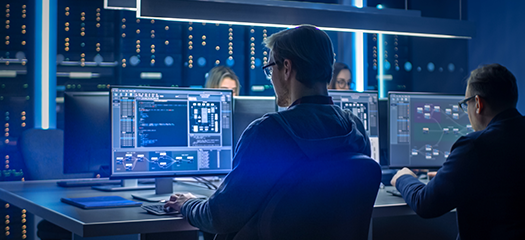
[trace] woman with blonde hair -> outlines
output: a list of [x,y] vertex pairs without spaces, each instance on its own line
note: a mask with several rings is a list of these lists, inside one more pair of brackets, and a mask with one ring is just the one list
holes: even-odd
[[205,88],[216,88],[229,89],[233,90],[233,96],[238,96],[240,91],[240,83],[238,78],[234,72],[229,67],[223,66],[216,66],[209,71],[205,85]]

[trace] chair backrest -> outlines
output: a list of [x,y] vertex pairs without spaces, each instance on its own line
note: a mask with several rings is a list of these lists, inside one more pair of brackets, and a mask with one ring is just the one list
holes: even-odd
[[58,129],[42,130],[44,129],[28,129],[22,133],[18,141],[18,146],[21,152],[28,173],[27,180],[37,180],[56,179],[88,177],[93,177],[93,174],[64,174],[63,171],[64,134],[62,130]]
[[361,154],[357,155],[338,154],[322,160],[310,160],[292,171],[283,178],[282,184],[278,186],[274,195],[263,210],[259,223],[259,237],[264,240],[289,239],[367,239],[373,207],[379,188],[381,177],[381,168],[372,158]]

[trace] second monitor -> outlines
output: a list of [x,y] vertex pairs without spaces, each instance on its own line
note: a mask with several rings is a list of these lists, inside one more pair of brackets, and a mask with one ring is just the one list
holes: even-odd
[[365,129],[370,139],[372,156],[371,157],[379,163],[380,161],[379,136],[379,128],[378,105],[378,96],[377,92],[364,92],[348,91],[330,90],[329,94],[332,98],[334,104],[339,106],[343,109],[348,109],[362,121]]
[[440,168],[449,155],[452,146],[457,139],[473,131],[469,121],[468,115],[459,108],[458,102],[463,100],[464,96],[458,95],[446,95],[423,93],[413,93],[391,92],[389,95],[389,117],[390,167],[411,167]]

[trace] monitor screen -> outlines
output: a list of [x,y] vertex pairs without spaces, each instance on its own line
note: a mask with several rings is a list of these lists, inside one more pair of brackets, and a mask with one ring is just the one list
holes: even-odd
[[226,174],[232,170],[233,141],[232,132],[232,91],[224,89],[193,89],[171,88],[129,87],[113,87],[111,91],[111,142],[112,172],[111,177],[120,178],[131,178],[146,177],[212,175]]
[[236,145],[242,134],[246,128],[250,123],[266,114],[266,113],[275,112],[275,97],[263,96],[234,96],[234,129],[234,144]]
[[109,92],[65,92],[64,96],[65,114],[64,118],[65,122],[64,127],[64,173],[93,173],[97,172],[104,173],[101,168],[108,169],[111,161],[110,136],[110,126],[108,122],[110,110]]
[[380,161],[379,134],[378,98],[378,92],[364,92],[350,91],[330,90],[329,93],[335,105],[339,106],[343,109],[347,109],[353,112],[358,118],[362,120],[365,129],[370,139],[372,156],[371,157],[379,163]]
[[403,167],[440,168],[450,153],[450,150],[453,144],[458,138],[467,134],[473,131],[469,121],[468,115],[459,108],[458,102],[465,98],[461,95],[444,95],[424,93],[410,93],[390,92],[389,97],[390,113],[389,117],[390,163],[390,167]]

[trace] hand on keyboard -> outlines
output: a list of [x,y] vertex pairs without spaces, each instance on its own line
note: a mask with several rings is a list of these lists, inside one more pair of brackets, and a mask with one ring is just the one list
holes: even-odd
[[181,208],[184,203],[185,202],[190,199],[197,198],[196,196],[195,196],[191,193],[180,194],[176,193],[169,197],[171,198],[166,202],[164,206],[172,208],[178,211],[180,211]]
[[179,211],[176,210],[170,207],[166,207],[165,208],[164,203],[160,203],[156,204],[142,205],[141,207],[150,213],[152,213],[158,215],[166,215],[179,214]]

